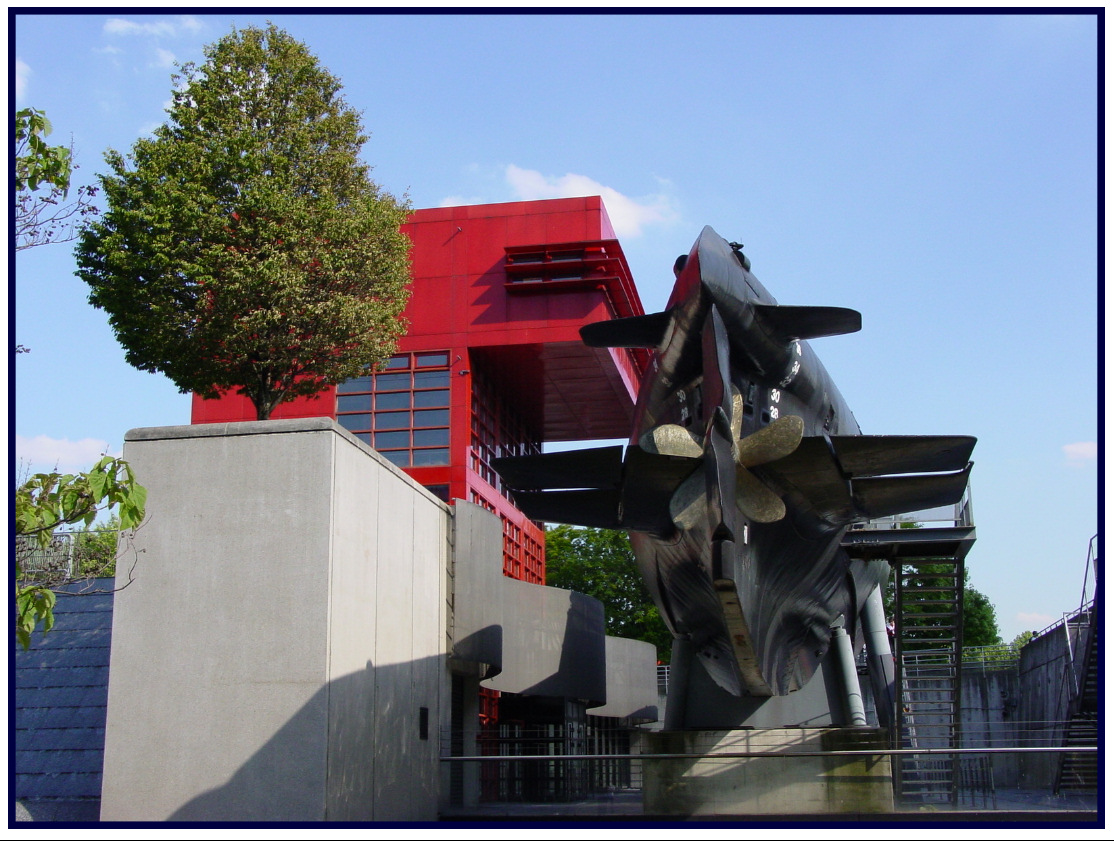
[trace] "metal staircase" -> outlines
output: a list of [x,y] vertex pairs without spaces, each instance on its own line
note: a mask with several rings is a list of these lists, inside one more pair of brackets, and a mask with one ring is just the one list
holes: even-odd
[[[1072,666],[1068,674],[1072,684],[1067,720],[1065,724],[1062,747],[1096,747],[1098,742],[1099,693],[1098,614],[1093,600],[1087,602],[1086,583],[1092,570],[1097,577],[1098,558],[1096,554],[1097,536],[1089,544],[1083,599],[1084,605],[1073,615],[1065,619],[1064,625]],[[1055,793],[1095,793],[1098,786],[1098,756],[1096,751],[1066,752],[1061,754],[1054,786]]]
[[[897,718],[901,747],[913,749],[952,749],[959,745],[962,630],[963,559],[933,559],[904,560],[897,570],[897,596],[896,637],[902,699]],[[903,756],[897,771],[901,798],[925,802],[955,803],[958,790],[957,762],[953,755]]]
[[[895,571],[894,637],[898,707],[895,718],[894,746],[915,750],[959,748],[962,631],[961,624],[965,557],[976,540],[969,490],[957,505],[866,524],[848,531],[842,545],[851,557],[866,560],[888,559]],[[894,763],[895,795],[903,800],[924,803],[958,803],[959,765],[954,755],[944,753],[906,756]]]

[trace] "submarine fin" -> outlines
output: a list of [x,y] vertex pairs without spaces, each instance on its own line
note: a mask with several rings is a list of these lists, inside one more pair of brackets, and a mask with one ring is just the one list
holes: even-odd
[[779,338],[786,341],[801,340],[852,333],[861,330],[862,323],[861,314],[854,309],[835,307],[819,307],[754,304],[755,316],[768,330]]
[[530,519],[590,527],[613,529],[625,528],[619,519],[620,492],[616,490],[563,490],[559,491],[520,491],[511,493],[515,503]]
[[613,446],[543,454],[500,458],[493,460],[492,466],[508,487],[523,490],[561,489],[614,489],[619,487],[622,480],[623,446]]
[[833,450],[843,472],[850,476],[877,476],[906,473],[927,473],[962,470],[969,461],[977,438],[970,436],[836,436],[831,438]]
[[673,318],[672,313],[665,312],[597,322],[586,325],[580,329],[580,335],[585,344],[591,347],[658,348],[664,345],[669,334]]
[[868,518],[878,518],[954,504],[960,500],[967,486],[972,466],[970,462],[963,470],[946,474],[917,476],[877,477],[853,479],[851,483],[853,500],[856,508]]

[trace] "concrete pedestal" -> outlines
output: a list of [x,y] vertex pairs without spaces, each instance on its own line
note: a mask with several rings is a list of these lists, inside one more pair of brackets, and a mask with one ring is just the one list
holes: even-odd
[[113,821],[216,821],[433,820],[437,817],[439,726],[447,722],[446,615],[450,509],[328,419],[134,429],[125,440],[125,455],[148,492],[147,520],[136,534],[135,580],[115,596],[101,818]]
[[[644,759],[644,810],[647,815],[717,816],[863,814],[893,812],[893,798],[890,757],[881,756],[808,755],[833,751],[886,749],[885,732],[870,728],[783,729],[668,731],[649,734],[646,752],[653,754],[686,754],[682,759]],[[758,755],[737,757],[741,753]]]

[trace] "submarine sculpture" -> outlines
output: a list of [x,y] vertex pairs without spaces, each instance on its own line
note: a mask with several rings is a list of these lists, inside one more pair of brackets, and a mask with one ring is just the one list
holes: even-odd
[[639,570],[674,638],[674,670],[696,668],[678,661],[678,655],[700,662],[715,684],[734,697],[788,696],[805,685],[831,647],[835,626],[862,640],[864,604],[878,596],[889,570],[888,562],[852,560],[840,545],[851,523],[957,503],[967,487],[975,438],[967,436],[865,436],[830,377],[805,340],[859,331],[862,317],[856,310],[833,307],[781,306],[755,277],[740,249],[706,226],[689,254],[675,264],[676,283],[664,312],[590,324],[581,329],[582,341],[593,347],[652,348],[653,353],[640,387],[630,445],[500,459],[494,465],[519,506],[532,519],[629,531]]

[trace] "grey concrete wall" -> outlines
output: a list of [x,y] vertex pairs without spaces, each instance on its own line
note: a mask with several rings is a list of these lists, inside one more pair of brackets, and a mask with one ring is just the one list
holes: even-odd
[[580,593],[503,578],[500,600],[502,606],[503,670],[498,676],[484,681],[484,685],[496,690],[521,694],[584,699],[597,705],[606,701],[605,641],[603,607],[599,601]]
[[[1063,724],[1068,715],[1072,684],[1071,663],[1068,634],[1063,625],[1058,625],[1047,633],[1032,640],[1021,649],[1019,665],[1019,703],[1016,717],[1027,726],[1027,744],[1033,746],[1061,746],[1063,737]],[[1021,785],[1028,788],[1046,788],[1053,785],[1060,757],[1057,753],[1027,755],[1021,758]]]
[[[127,436],[124,454],[149,492],[147,521],[135,537],[140,559],[135,582],[116,596],[102,796],[102,820],[416,820],[436,817],[438,730],[445,684],[445,593],[448,538],[447,507],[329,420],[298,420],[134,430]],[[418,732],[422,707],[430,711],[427,739]]]
[[655,646],[645,642],[608,636],[605,640],[606,692],[607,703],[602,706],[588,710],[591,715],[655,722],[659,717],[656,670],[657,654]]
[[493,677],[503,670],[503,610],[501,597],[504,582],[502,554],[503,534],[499,518],[481,507],[463,500],[455,500],[453,508],[453,558],[452,563],[453,585],[451,641],[450,649],[453,666],[458,672],[484,677]]

